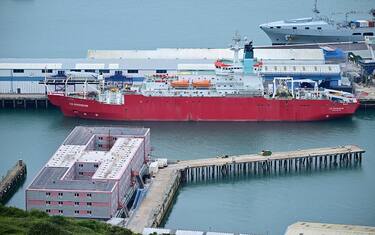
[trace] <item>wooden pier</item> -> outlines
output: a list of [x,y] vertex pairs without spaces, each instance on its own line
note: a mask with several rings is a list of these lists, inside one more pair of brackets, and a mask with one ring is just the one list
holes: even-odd
[[21,160],[19,160],[14,166],[11,170],[9,170],[6,176],[2,178],[1,182],[0,183],[0,203],[2,204],[6,202],[13,194],[21,183],[25,180],[27,171],[26,168],[26,164]]
[[337,147],[309,149],[285,152],[277,152],[273,153],[268,156],[267,152],[257,154],[219,157],[215,158],[180,161],[165,168],[159,170],[151,184],[147,194],[137,210],[132,214],[127,223],[126,227],[136,232],[142,233],[144,227],[156,227],[160,225],[170,205],[177,190],[182,182],[192,182],[196,181],[217,179],[242,174],[258,174],[287,173],[299,171],[326,169],[333,169],[341,167],[358,166],[362,163],[362,154],[366,151],[355,145],[347,145]]
[[0,96],[0,107],[4,109],[5,108],[23,108],[25,109],[29,107],[38,108],[42,107],[44,108],[48,108],[49,106],[49,102],[47,96],[44,94],[28,94],[20,93],[22,94],[14,93],[1,93]]

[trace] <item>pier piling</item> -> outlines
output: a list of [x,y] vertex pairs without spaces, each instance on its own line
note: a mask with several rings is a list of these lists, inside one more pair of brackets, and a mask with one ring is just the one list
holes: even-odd
[[39,107],[43,107],[48,108],[49,101],[48,100],[47,96],[43,94],[26,94],[20,93],[22,94],[12,93],[2,93],[0,96],[1,104],[1,108],[13,108],[13,109],[17,108],[21,108],[26,109],[30,107],[37,109]]

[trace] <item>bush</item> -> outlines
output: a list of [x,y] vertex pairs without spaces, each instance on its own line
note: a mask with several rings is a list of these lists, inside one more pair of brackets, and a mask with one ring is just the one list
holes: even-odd
[[130,230],[116,226],[111,226],[106,232],[107,235],[131,235],[133,234]]
[[0,216],[13,217],[27,217],[28,213],[25,211],[18,208],[12,207],[7,207],[0,204]]
[[136,235],[129,230],[124,228],[110,225],[99,221],[84,219],[80,220],[61,216],[50,216],[45,212],[34,210],[27,212],[17,208],[0,205],[0,234],[18,234],[41,235],[47,234],[58,235],[64,235],[77,234],[81,235],[85,234],[106,235]]
[[45,221],[40,221],[32,224],[33,225],[29,228],[28,235],[43,235],[47,234],[60,235],[68,235],[72,233],[70,233],[61,229],[60,228],[60,227],[53,224],[49,222]]
[[79,225],[85,227],[94,231],[98,231],[101,230],[100,225],[103,225],[98,222],[93,220],[83,219],[84,220],[80,220],[76,223]]
[[29,216],[36,218],[44,218],[48,217],[48,214],[45,212],[39,210],[33,209],[29,212]]
[[67,225],[69,223],[68,219],[62,216],[52,216],[50,217],[49,218],[49,222],[50,222],[57,225],[64,226],[62,225]]

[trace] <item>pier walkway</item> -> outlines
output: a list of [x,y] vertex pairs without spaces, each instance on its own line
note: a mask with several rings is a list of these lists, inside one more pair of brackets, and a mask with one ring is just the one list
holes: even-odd
[[165,168],[159,170],[151,184],[147,194],[141,204],[128,220],[126,227],[135,232],[141,233],[145,227],[155,227],[159,226],[170,205],[179,186],[183,182],[190,182],[194,181],[216,179],[239,174],[266,174],[316,169],[327,168],[347,167],[352,165],[356,166],[361,164],[362,160],[362,154],[366,151],[355,145],[348,145],[336,147],[308,149],[284,152],[277,152],[270,154],[266,152],[258,154],[219,157],[215,158],[180,161]]

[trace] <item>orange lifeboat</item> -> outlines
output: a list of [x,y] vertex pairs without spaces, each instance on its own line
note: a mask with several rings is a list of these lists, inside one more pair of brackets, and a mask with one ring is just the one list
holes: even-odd
[[209,80],[199,80],[197,81],[193,81],[192,85],[194,86],[192,87],[201,88],[209,88],[211,85],[211,81]]
[[189,87],[189,81],[187,80],[175,80],[177,81],[172,81],[171,84],[172,87],[179,88],[185,88]]

